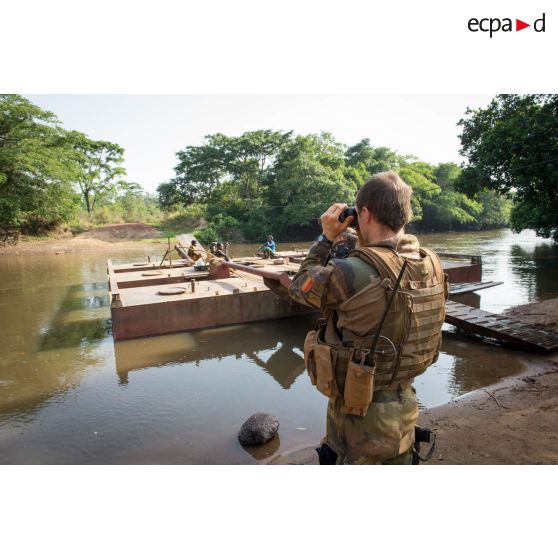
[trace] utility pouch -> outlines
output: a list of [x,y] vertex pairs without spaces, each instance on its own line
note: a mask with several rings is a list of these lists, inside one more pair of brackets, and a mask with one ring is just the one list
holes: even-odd
[[364,364],[364,360],[367,353],[360,349],[360,362],[354,362],[354,350],[351,354],[347,371],[344,390],[344,398],[346,413],[363,417],[366,416],[373,397],[375,367]]
[[320,343],[318,339],[314,348],[314,355],[316,367],[316,386],[319,391],[327,397],[331,397],[334,392],[334,367],[333,358],[334,356],[329,345]]
[[316,385],[317,381],[316,370],[316,363],[314,350],[317,342],[318,330],[310,330],[307,334],[304,343],[304,359],[306,368],[311,381],[312,385]]

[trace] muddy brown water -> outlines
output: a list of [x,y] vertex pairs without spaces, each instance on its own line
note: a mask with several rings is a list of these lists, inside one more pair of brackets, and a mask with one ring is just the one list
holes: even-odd
[[[272,455],[312,445],[323,435],[326,401],[311,385],[304,371],[302,346],[305,333],[315,320],[312,316],[177,334],[114,343],[111,336],[104,255],[101,251],[47,256],[0,256],[0,463],[260,463]],[[496,313],[516,305],[558,296],[558,247],[528,231],[518,235],[505,230],[487,232],[422,235],[419,240],[435,249],[483,255],[483,280],[503,280],[505,284],[464,300]],[[517,352],[464,336],[447,325],[439,361],[415,382],[422,407],[433,407],[523,370]],[[279,437],[262,448],[246,452],[235,438],[240,424],[255,411],[271,412],[280,419]],[[137,260],[161,252],[159,247],[147,246],[111,256],[115,263]],[[232,255],[252,255],[255,245],[231,246]],[[278,249],[289,249],[293,244],[279,244]]]

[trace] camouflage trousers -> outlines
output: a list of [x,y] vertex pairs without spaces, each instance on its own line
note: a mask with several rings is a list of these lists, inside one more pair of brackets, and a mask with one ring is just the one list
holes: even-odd
[[338,455],[336,464],[411,464],[411,450],[414,443],[414,429],[419,413],[415,390],[411,387],[395,391],[377,391],[365,417],[346,414],[342,396],[331,397],[328,404],[326,428],[326,437],[322,440]]

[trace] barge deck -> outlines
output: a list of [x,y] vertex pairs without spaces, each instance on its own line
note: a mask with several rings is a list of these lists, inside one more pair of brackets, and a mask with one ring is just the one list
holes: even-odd
[[[240,258],[222,264],[212,269],[211,273],[206,269],[198,270],[186,259],[161,262],[153,257],[149,261],[115,265],[109,260],[107,266],[110,297],[113,336],[115,340],[121,340],[184,331],[191,331],[221,326],[269,320],[305,314],[314,313],[315,309],[303,306],[278,296],[273,289],[274,285],[288,286],[293,275],[298,271],[300,264],[288,258],[299,260],[305,254],[298,251],[275,260],[265,260],[256,257]],[[481,288],[482,263],[480,257],[449,254],[443,256],[443,266],[452,283],[461,285],[464,293]],[[178,236],[181,249],[194,239],[189,235]]]

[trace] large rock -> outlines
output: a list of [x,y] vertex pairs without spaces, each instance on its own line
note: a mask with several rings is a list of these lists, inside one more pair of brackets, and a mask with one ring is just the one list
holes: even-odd
[[263,413],[255,413],[244,422],[239,431],[238,438],[241,444],[245,446],[262,445],[274,437],[279,429],[279,422],[277,418],[269,414]]

